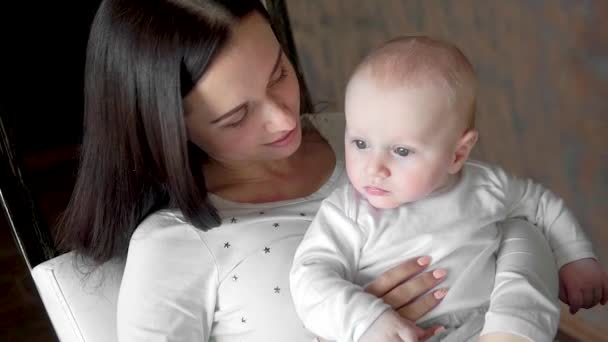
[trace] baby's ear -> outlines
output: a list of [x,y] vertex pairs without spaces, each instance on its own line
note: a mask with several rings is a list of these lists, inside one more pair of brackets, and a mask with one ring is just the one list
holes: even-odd
[[453,156],[453,161],[448,169],[448,173],[455,174],[459,172],[468,158],[472,150],[478,139],[478,132],[474,129],[469,130],[463,135],[460,139],[457,144],[456,150]]

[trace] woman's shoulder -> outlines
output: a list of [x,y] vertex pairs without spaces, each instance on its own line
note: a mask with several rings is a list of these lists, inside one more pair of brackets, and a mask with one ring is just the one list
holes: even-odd
[[153,213],[149,215],[139,224],[131,238],[130,251],[134,245],[143,246],[155,246],[159,244],[179,248],[187,246],[197,248],[206,249],[206,245],[204,239],[199,230],[184,219],[178,211],[174,210],[164,209]]
[[325,113],[308,114],[304,114],[303,118],[308,120],[328,142],[336,154],[337,159],[343,160],[344,156],[344,142],[345,118],[343,113],[335,112],[323,112]]
[[205,245],[194,227],[184,222],[173,211],[161,210],[150,215],[140,223],[131,239],[119,292],[117,307],[118,324],[117,328],[122,340],[162,340],[173,333],[178,326],[181,332],[192,333],[202,331],[201,317],[213,312],[214,298],[219,281],[219,269],[215,257]]
[[176,210],[160,210],[149,215],[139,224],[130,240],[127,258],[127,268],[133,270],[140,269],[144,271],[137,271],[138,274],[145,271],[154,273],[154,268],[160,268],[164,267],[168,269],[178,268],[186,264],[191,264],[192,260],[196,260],[195,265],[207,272],[218,267],[213,253],[208,247],[201,230],[186,222]]

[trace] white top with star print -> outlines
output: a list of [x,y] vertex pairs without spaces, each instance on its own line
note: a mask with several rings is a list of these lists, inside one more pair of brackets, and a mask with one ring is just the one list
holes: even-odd
[[337,157],[336,166],[330,178],[318,191],[304,198],[264,204],[248,204],[231,202],[216,196],[209,196],[222,217],[222,225],[206,232],[192,227],[178,212],[166,210],[151,215],[138,227],[131,240],[119,297],[117,322],[119,341],[215,341],[219,342],[238,341],[254,342],[259,341],[311,341],[314,336],[303,327],[294,310],[289,289],[289,273],[294,253],[320,204],[335,188],[346,183],[343,158],[343,114],[317,114],[310,119],[323,136],[327,137]]

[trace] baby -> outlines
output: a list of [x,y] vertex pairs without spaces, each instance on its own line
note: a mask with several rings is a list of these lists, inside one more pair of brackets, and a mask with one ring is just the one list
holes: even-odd
[[[505,291],[508,280],[495,281],[496,253],[501,240],[501,229],[497,223],[509,218],[524,218],[538,227],[547,239],[560,269],[562,296],[574,309],[606,302],[608,281],[606,274],[596,260],[591,245],[576,220],[561,199],[538,184],[514,177],[498,167],[467,159],[478,138],[474,125],[477,81],[472,66],[460,50],[449,44],[423,37],[404,37],[390,41],[366,58],[353,74],[347,87],[345,104],[346,122],[345,145],[346,166],[350,184],[336,191],[325,200],[296,253],[291,274],[291,287],[296,309],[307,328],[322,338],[341,341],[415,341],[422,332],[381,300],[365,292],[363,287],[384,271],[407,259],[422,255],[431,255],[434,266],[450,270],[444,284],[450,288],[441,305],[418,321],[421,326],[438,324],[445,327],[454,341],[468,341],[490,332],[506,332],[536,341],[551,341],[558,326],[559,310],[556,302],[549,303],[541,296],[525,303],[531,310],[519,310],[514,318],[507,312],[488,312],[492,291]],[[520,299],[515,291],[509,291],[495,307]],[[536,309],[541,306],[550,308],[545,316]]]

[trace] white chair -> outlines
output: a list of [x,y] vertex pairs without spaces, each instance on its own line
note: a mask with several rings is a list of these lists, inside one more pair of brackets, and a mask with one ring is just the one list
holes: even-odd
[[44,262],[33,268],[31,272],[43,303],[52,323],[59,340],[65,342],[112,342],[117,341],[116,330],[116,308],[119,288],[125,265],[121,262],[108,262],[96,268],[90,274],[86,273],[91,269],[72,253],[67,253]]

